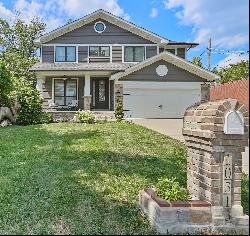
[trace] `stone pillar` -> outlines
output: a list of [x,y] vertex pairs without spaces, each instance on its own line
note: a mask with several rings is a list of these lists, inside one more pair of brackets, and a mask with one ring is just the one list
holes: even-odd
[[245,222],[244,225],[248,224],[247,220],[249,216],[243,216],[241,204],[241,185],[242,163],[242,153],[248,144],[248,128],[246,125],[248,122],[248,110],[235,99],[228,99],[224,100],[203,103],[192,106],[186,110],[184,120],[183,135],[188,148],[187,169],[188,180],[187,181],[188,188],[194,199],[202,200],[206,200],[210,202],[212,206],[212,212],[215,225],[218,221],[221,225],[227,221],[237,225],[237,222]]
[[92,95],[90,93],[90,75],[88,74],[86,74],[85,77],[84,93],[83,100],[84,98],[84,110],[91,110]]
[[210,99],[210,84],[204,83],[205,84],[201,84],[201,101],[204,102],[209,101]]
[[[116,105],[117,100],[120,100],[122,103],[123,105],[123,84],[115,84],[114,87],[114,94],[115,99],[114,101]],[[116,107],[116,106],[117,105],[113,106]]]

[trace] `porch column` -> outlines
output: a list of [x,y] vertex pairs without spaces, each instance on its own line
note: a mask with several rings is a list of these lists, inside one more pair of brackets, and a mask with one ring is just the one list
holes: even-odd
[[40,92],[40,96],[44,97],[43,96],[43,86],[45,82],[45,78],[43,77],[39,77],[37,78],[36,89]]
[[83,96],[84,102],[84,110],[91,110],[91,101],[92,97],[90,93],[90,75],[88,74],[86,74],[85,77],[84,93],[84,98]]

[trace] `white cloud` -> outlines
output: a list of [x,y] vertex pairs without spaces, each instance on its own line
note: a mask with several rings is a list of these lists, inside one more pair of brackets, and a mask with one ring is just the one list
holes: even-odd
[[3,3],[0,2],[0,17],[4,19],[9,20],[14,17],[13,12],[8,9],[4,7]]
[[194,40],[201,44],[207,44],[208,38],[211,37],[213,46],[228,48],[239,47],[250,42],[248,36],[249,32],[248,28],[249,22],[249,11],[248,13],[249,5],[248,0],[235,1],[233,0],[221,0],[217,1],[205,0],[163,0],[166,9],[172,9],[176,11],[176,15],[179,19],[181,24],[194,26],[193,27]]
[[9,19],[13,18],[15,11],[20,12],[20,15],[23,20],[28,23],[34,17],[38,17],[42,19],[46,22],[47,26],[47,32],[63,25],[67,20],[71,18],[76,19],[85,15],[93,12],[100,9],[103,9],[126,20],[130,20],[129,14],[125,12],[123,8],[118,4],[118,0],[81,0],[47,0],[43,2],[36,0],[17,0],[14,5],[13,9],[7,9],[0,1],[0,17],[3,17],[5,19]]
[[158,10],[156,8],[152,8],[151,10],[150,17],[153,18],[157,17],[158,15]]
[[247,54],[240,55],[238,54],[232,54],[230,55],[224,59],[219,62],[217,67],[219,68],[223,68],[227,67],[231,64],[235,64],[241,61],[245,60],[249,60],[249,55]]

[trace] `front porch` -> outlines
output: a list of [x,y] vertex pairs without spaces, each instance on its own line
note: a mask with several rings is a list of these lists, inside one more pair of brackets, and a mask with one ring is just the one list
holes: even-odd
[[40,92],[41,96],[44,98],[43,107],[44,110],[53,114],[57,113],[60,114],[73,114],[79,110],[89,110],[93,111],[97,114],[102,113],[109,111],[114,111],[116,97],[122,95],[121,85],[115,85],[114,81],[109,79],[111,74],[91,74],[77,75],[73,73],[72,74],[68,73],[68,75],[57,75],[59,74],[51,75],[40,76],[37,80],[37,88]]

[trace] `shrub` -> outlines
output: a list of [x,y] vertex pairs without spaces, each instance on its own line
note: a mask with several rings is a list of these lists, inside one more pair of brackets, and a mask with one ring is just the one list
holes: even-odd
[[42,112],[40,116],[40,122],[38,123],[47,124],[54,122],[53,121],[53,119],[52,114],[46,112]]
[[95,118],[94,114],[90,111],[82,111],[80,110],[76,112],[76,116],[81,123],[85,123],[92,124],[95,122]]
[[180,186],[179,182],[176,181],[176,178],[170,178],[172,179],[165,178],[161,178],[157,184],[156,187],[156,195],[166,200],[170,200],[174,201],[179,200],[188,200],[190,197],[188,190]]
[[18,90],[14,93],[16,93],[18,102],[17,119],[17,124],[24,125],[36,124],[41,122],[42,106],[43,99],[40,95],[38,90],[29,82],[22,78],[18,78],[20,79],[16,79],[15,84],[16,89]]
[[1,60],[0,63],[0,107],[10,107],[11,103],[10,95],[13,88],[12,79],[11,73],[8,71],[5,65]]
[[123,119],[124,115],[123,110],[123,105],[120,99],[117,99],[115,113],[116,120],[119,122]]

